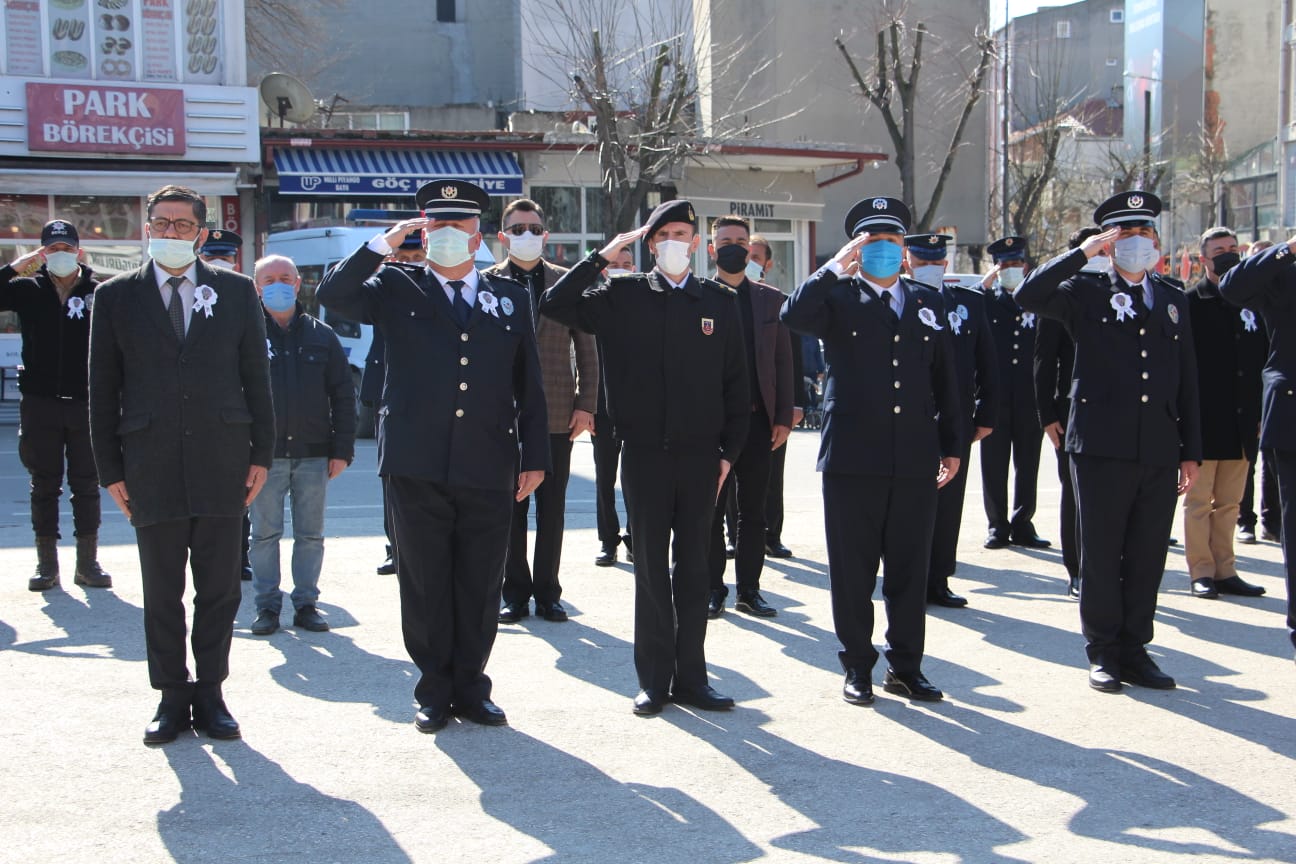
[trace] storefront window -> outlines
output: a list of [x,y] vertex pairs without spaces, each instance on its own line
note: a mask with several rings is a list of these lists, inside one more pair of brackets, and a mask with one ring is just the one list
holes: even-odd
[[0,236],[4,240],[39,239],[42,227],[48,221],[49,205],[48,196],[43,195],[37,196],[7,195],[0,194]]
[[54,212],[57,217],[73,223],[83,241],[96,240],[142,240],[142,210],[139,197],[80,196],[54,196]]
[[544,210],[546,226],[551,234],[582,234],[582,208],[581,204],[582,190],[578,187],[532,187],[530,197]]

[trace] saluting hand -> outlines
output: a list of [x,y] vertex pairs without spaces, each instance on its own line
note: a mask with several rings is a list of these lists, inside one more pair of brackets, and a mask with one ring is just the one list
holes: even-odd
[[985,290],[990,289],[994,284],[1001,269],[997,263],[984,275],[981,281],[981,287]]
[[398,249],[408,236],[416,231],[425,229],[433,220],[421,217],[400,222],[384,233],[384,240],[391,249]]
[[859,249],[868,242],[871,233],[865,232],[852,239],[841,248],[831,261],[836,263],[845,271],[849,272],[852,266],[857,266]]
[[937,489],[941,488],[950,482],[957,474],[960,468],[961,460],[957,457],[945,457],[940,460],[940,466],[937,477]]
[[1108,245],[1115,242],[1119,235],[1120,227],[1113,227],[1099,234],[1088,238],[1081,244],[1080,248],[1089,259],[1105,252]]
[[641,238],[646,234],[648,225],[616,235],[598,254],[606,260],[612,260],[619,251],[631,243]]

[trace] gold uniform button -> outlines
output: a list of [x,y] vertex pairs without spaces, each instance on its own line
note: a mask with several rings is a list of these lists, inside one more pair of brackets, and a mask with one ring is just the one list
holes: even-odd
[[461,336],[461,341],[466,342],[469,340],[469,334],[467,333],[462,333]]
[[893,359],[892,363],[893,367],[898,367],[899,365],[899,360],[897,359]]
[[851,334],[853,337],[857,336],[857,331],[853,331],[855,330],[851,331]]
[[1139,355],[1143,358],[1147,358],[1148,354],[1147,350],[1142,350]]
[[1013,358],[1012,360],[1012,364],[1014,365],[1018,365],[1019,361],[1019,359],[1017,358]]
[[1145,394],[1141,396],[1141,402],[1146,403],[1150,400],[1149,399],[1148,395]]
[[896,389],[900,389],[901,387],[901,381],[897,380],[893,382],[895,390]]
[[465,382],[461,382],[459,385],[459,391],[466,391],[468,388],[468,384]]
[[460,357],[460,366],[467,366],[469,363],[468,357]]
[[1144,328],[1140,328],[1139,333],[1139,335],[1146,335],[1146,329]]
[[1145,371],[1144,371],[1141,376],[1143,380],[1148,380],[1149,378],[1149,373]]
[[893,412],[896,414],[900,414],[901,412],[901,406],[896,405],[898,406],[894,406]]
[[897,343],[900,341],[900,334],[899,336],[898,334],[894,336],[893,341]]
[[461,408],[456,410],[455,415],[458,418],[463,418],[465,411]]

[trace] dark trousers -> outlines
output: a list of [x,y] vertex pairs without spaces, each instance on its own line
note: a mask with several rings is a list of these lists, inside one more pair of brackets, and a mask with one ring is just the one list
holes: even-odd
[[1285,568],[1287,595],[1287,624],[1292,644],[1296,647],[1296,504],[1296,451],[1286,451],[1266,450],[1264,463],[1274,465],[1281,502],[1281,534]]
[[824,473],[822,479],[830,587],[835,630],[843,648],[839,655],[843,666],[867,673],[880,656],[872,643],[874,612],[872,599],[880,563],[886,561],[882,591],[887,614],[886,657],[891,667],[903,675],[920,671],[924,651],[927,572],[935,515],[937,490],[934,478],[905,478]]
[[[1273,459],[1265,458],[1261,461],[1261,505],[1259,513],[1259,524],[1261,528],[1274,534],[1279,534],[1281,519],[1279,485]],[[1254,531],[1257,526],[1257,514],[1254,508],[1255,494],[1255,475],[1256,463],[1252,462],[1248,471],[1246,484],[1239,512],[1238,526]]]
[[971,446],[970,443],[961,455],[961,468],[949,483],[937,490],[935,517],[927,583],[927,595],[932,596],[948,590],[948,580],[956,571],[956,554],[964,505]]
[[497,632],[498,602],[508,548],[513,495],[509,490],[487,490],[452,487],[419,478],[389,474],[386,484],[397,548],[397,572],[400,589],[403,637],[407,651],[421,674],[413,695],[420,706],[444,710],[453,704],[468,705],[490,697],[492,681],[483,673]]
[[1167,554],[1167,544],[1176,504],[1178,468],[1146,465],[1137,462],[1071,454],[1070,461],[1079,519],[1081,593],[1080,614],[1089,662],[1115,665],[1140,658],[1153,637],[1153,621]]
[[30,474],[30,505],[33,530],[36,537],[59,537],[59,504],[65,467],[70,492],[75,534],[79,536],[97,535],[101,514],[97,475],[90,442],[88,406],[86,401],[24,394],[20,402],[19,457]]
[[782,542],[781,537],[784,519],[784,503],[783,499],[784,475],[788,445],[772,451],[766,501],[766,541],[772,546]]
[[612,420],[606,414],[597,414],[595,420],[595,433],[592,437],[596,492],[596,517],[598,538],[604,548],[615,549],[620,541],[620,522],[617,511],[615,487],[622,447],[621,441],[613,433]]
[[565,523],[565,501],[570,472],[572,442],[567,433],[549,435],[552,469],[533,493],[536,506],[536,529],[533,565],[529,567],[527,559],[527,537],[530,497],[514,504],[509,549],[502,592],[503,603],[525,605],[533,595],[537,603],[550,604],[560,599],[562,591],[558,576]]
[[[762,410],[752,413],[746,442],[726,480],[725,489],[720,493],[723,501],[733,489],[737,511],[737,530],[735,564],[735,578],[739,595],[760,590],[760,574],[764,566],[766,534],[765,507],[772,452],[770,448],[771,428],[768,415]],[[710,589],[728,594],[724,579],[726,562],[723,512],[717,507],[713,518],[708,560]]]
[[1070,456],[1065,450],[1058,448],[1055,452],[1061,489],[1060,510],[1060,540],[1063,562],[1070,578],[1078,578],[1080,573],[1078,537],[1078,514],[1072,477],[1070,467]]
[[[667,693],[673,681],[675,688],[697,688],[707,684],[704,649],[708,587],[707,564],[710,529],[715,508],[720,458],[712,448],[678,448],[670,450],[626,443],[622,457],[622,479],[627,495],[628,518],[634,540],[635,604],[634,660],[641,689]],[[673,551],[674,568],[667,564]]]
[[190,680],[186,648],[185,572],[187,563],[194,579],[193,622],[190,637],[197,683],[208,685],[219,684],[228,677],[228,661],[234,621],[241,600],[240,547],[242,540],[242,516],[201,516],[158,523],[136,528],[143,592],[146,649],[150,684],[156,689],[185,688]]
[[[1033,518],[1036,507],[1036,490],[1042,438],[1043,434],[1033,404],[1029,411],[1014,410],[1012,404],[1000,403],[1000,421],[991,434],[982,440],[980,446],[983,500],[990,534],[998,536],[1030,536],[1034,534]],[[1010,512],[1008,498],[1008,477],[1010,460],[1014,471],[1013,504]]]

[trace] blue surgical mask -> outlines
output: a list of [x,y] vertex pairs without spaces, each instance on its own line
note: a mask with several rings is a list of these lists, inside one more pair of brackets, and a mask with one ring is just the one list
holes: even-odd
[[67,277],[78,271],[78,257],[76,252],[59,251],[45,254],[46,267],[49,273],[57,277]]
[[1019,267],[1005,267],[1001,269],[998,275],[998,281],[1008,292],[1013,292],[1020,286],[1024,279],[1024,268]]
[[945,265],[923,265],[912,268],[914,280],[932,287],[939,288],[943,287],[943,279],[945,271]]
[[883,279],[895,276],[900,270],[902,259],[902,249],[900,245],[891,241],[882,240],[865,244],[860,250],[860,268],[867,275]]
[[751,281],[760,281],[764,275],[764,267],[755,261],[749,259],[744,271],[747,279]]
[[173,238],[151,237],[148,244],[148,255],[161,266],[175,270],[188,267],[197,257],[194,245],[195,241]]
[[1140,273],[1153,268],[1160,258],[1160,252],[1151,238],[1139,235],[1134,235],[1115,241],[1113,259],[1117,268],[1130,273]]
[[276,282],[261,287],[261,300],[266,309],[272,312],[286,312],[294,309],[296,301],[296,293],[294,287],[290,284],[282,282]]
[[429,259],[439,266],[450,268],[456,267],[470,261],[473,256],[469,246],[472,235],[451,226],[447,226],[427,233],[426,246]]

